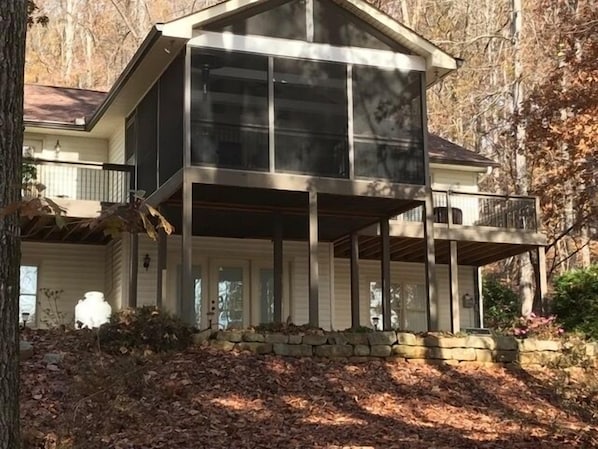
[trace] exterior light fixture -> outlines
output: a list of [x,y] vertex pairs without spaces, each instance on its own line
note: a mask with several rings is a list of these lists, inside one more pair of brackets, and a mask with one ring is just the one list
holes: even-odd
[[372,318],[372,323],[374,327],[375,332],[376,331],[378,330],[378,326],[380,319],[380,317],[379,316],[375,316],[373,317]]
[[150,267],[151,259],[150,255],[146,253],[143,259],[143,266],[145,269],[145,271],[148,271],[149,267]]
[[28,321],[30,317],[30,313],[28,312],[23,312],[21,315],[23,323],[23,328],[26,328],[27,321]]
[[58,157],[61,151],[61,146],[59,140],[57,140],[54,148],[56,157]]
[[462,297],[462,304],[464,308],[473,308],[474,306],[474,298],[469,293],[465,293]]

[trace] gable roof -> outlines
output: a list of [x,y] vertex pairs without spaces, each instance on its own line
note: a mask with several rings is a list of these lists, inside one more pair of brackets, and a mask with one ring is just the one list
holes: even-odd
[[[99,91],[50,86],[25,84],[24,102],[25,120],[27,126],[47,127],[56,124],[62,124],[75,125],[75,120],[82,117],[89,118],[101,106],[108,93]],[[498,165],[494,161],[438,136],[430,133],[428,140],[428,149],[431,163],[461,165],[484,168]],[[80,126],[80,130],[84,130],[84,126]]]
[[[408,27],[363,0],[330,0],[353,15],[376,29],[391,39],[410,50],[415,54],[425,58],[428,73],[427,86],[434,84],[458,67],[458,63],[456,59],[446,52]],[[277,0],[226,0],[199,11],[163,24],[160,29],[163,35],[178,38],[192,39],[194,30],[200,29],[204,26],[241,13],[246,13],[254,9],[264,9],[270,3],[275,5],[281,2]]]

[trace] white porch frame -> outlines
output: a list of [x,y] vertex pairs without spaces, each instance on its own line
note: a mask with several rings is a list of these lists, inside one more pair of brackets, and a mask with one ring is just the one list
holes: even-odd
[[426,60],[420,56],[409,55],[382,50],[354,47],[340,47],[318,43],[307,43],[303,41],[249,35],[243,36],[226,32],[222,33],[212,32],[202,30],[199,35],[189,40],[188,45],[192,47],[204,47],[259,54],[297,59],[306,59],[320,61],[335,62],[356,65],[373,66],[383,69],[395,69],[405,71],[413,71],[426,72]]

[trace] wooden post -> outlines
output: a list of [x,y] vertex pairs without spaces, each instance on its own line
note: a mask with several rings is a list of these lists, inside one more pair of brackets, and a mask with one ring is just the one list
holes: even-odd
[[274,287],[273,285],[274,300],[273,321],[279,323],[283,321],[282,314],[283,284],[283,215],[277,212],[274,216],[274,227],[273,250],[273,277]]
[[157,272],[156,305],[160,309],[163,305],[163,296],[164,284],[163,275],[164,271],[167,267],[167,236],[163,229],[158,229],[158,251],[156,271]]
[[435,249],[434,236],[434,220],[432,192],[430,188],[426,195],[424,206],[424,212],[425,216],[424,225],[424,241],[426,246],[425,257],[425,273],[427,300],[427,319],[429,331],[437,331],[439,326],[437,309],[438,305],[438,295],[436,283]]
[[382,303],[383,323],[382,321],[383,330],[391,330],[391,289],[390,266],[390,247],[389,224],[389,218],[385,218],[380,221],[381,255],[381,272],[382,294]]
[[318,221],[317,198],[317,193],[311,190],[308,195],[309,197],[309,229],[308,246],[309,280],[309,324],[314,327],[319,327],[319,276],[318,253]]
[[137,306],[138,278],[138,261],[139,257],[138,244],[138,234],[133,231],[130,235],[130,250],[129,273],[129,291],[128,306],[132,308],[138,307]]
[[181,281],[181,294],[177,311],[180,317],[190,325],[195,325],[194,288],[193,282],[192,259],[192,195],[193,183],[183,179],[183,202],[181,252],[182,256],[181,263],[182,272]]
[[[450,290],[450,306],[451,332],[456,333],[460,331],[460,305],[459,284],[458,279],[459,275],[458,264],[457,241],[451,240],[449,244],[450,248],[449,274]],[[451,193],[449,189],[446,194],[447,214],[447,224],[450,231],[453,224],[453,213],[451,203]]]
[[350,261],[351,303],[351,317],[352,329],[355,330],[360,326],[360,298],[359,275],[359,238],[357,233],[351,233],[351,257]]

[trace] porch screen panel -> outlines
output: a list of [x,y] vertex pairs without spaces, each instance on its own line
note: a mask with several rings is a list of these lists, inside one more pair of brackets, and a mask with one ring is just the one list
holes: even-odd
[[328,44],[336,46],[355,47],[369,48],[411,54],[408,49],[397,44],[387,37],[367,24],[359,20],[343,8],[337,5],[333,1],[327,0],[314,0],[313,10],[314,32],[314,42]]
[[192,135],[191,134],[192,163],[233,169],[265,171],[269,169],[268,144],[268,57],[235,52],[214,51],[195,47],[192,51],[191,74],[192,102],[191,107]]
[[210,31],[223,32],[229,32],[238,35],[256,35],[287,39],[306,40],[306,0],[293,0],[286,2],[280,2],[279,6],[274,7],[270,4],[265,5],[267,9],[251,16],[240,17],[238,16],[231,20],[227,20],[208,25],[206,29]]
[[179,169],[183,166],[183,135],[184,81],[184,53],[181,53],[171,64],[162,76],[160,80],[159,103],[159,158],[158,165],[160,185],[166,181]]
[[357,178],[379,178],[403,183],[424,184],[424,160],[421,97],[421,74],[417,72],[405,72],[397,70],[385,70],[373,67],[353,66],[353,92],[355,171]]
[[348,178],[348,135],[347,126],[348,120],[346,86],[346,65],[332,63],[278,58],[274,62],[275,160],[276,171],[342,178]]
[[158,100],[158,87],[156,84],[146,95],[139,105],[137,111],[137,188],[145,191],[147,196],[157,189],[157,128],[158,124],[157,120]]

